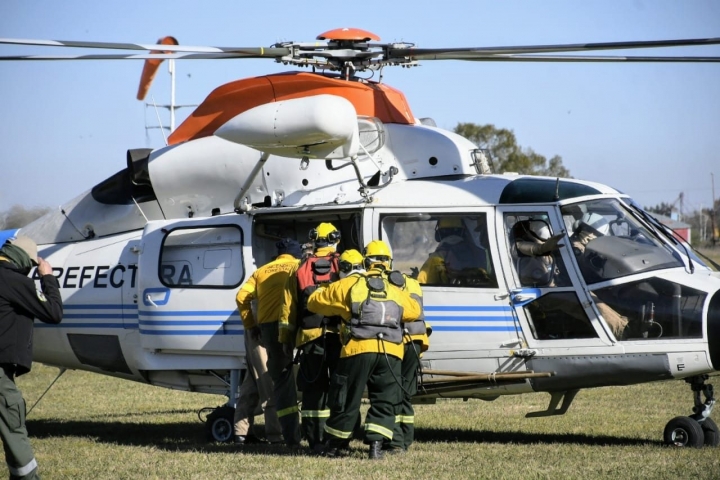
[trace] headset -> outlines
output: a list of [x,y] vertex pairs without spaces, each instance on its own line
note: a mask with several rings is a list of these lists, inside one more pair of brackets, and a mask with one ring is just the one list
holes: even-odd
[[[333,244],[339,242],[341,238],[341,233],[337,230],[332,231],[325,237],[328,241],[328,242]],[[315,242],[315,241],[319,240],[318,232],[317,228],[312,228],[309,232],[308,237],[311,241]]]

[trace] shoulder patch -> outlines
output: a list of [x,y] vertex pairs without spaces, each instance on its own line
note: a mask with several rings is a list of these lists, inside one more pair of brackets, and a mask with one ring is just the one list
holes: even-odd
[[36,290],[36,292],[38,299],[42,302],[46,302],[47,300],[47,299],[44,294],[41,290]]

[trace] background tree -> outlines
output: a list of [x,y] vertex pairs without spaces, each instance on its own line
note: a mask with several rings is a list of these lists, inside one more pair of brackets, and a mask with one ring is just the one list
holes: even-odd
[[0,212],[0,230],[6,230],[19,228],[28,224],[47,213],[51,209],[48,207],[25,207],[17,204],[4,211]]
[[516,172],[520,174],[539,175],[558,177],[570,177],[570,171],[563,166],[561,157],[556,155],[549,160],[529,148],[524,150],[518,143],[513,131],[506,129],[498,129],[493,124],[480,125],[472,123],[458,123],[454,130],[454,132],[470,140],[480,148],[488,151],[494,167],[494,171],[498,173],[507,172]]
[[646,210],[652,213],[663,215],[667,217],[671,217],[672,211],[674,207],[673,204],[662,202],[654,207],[645,207]]

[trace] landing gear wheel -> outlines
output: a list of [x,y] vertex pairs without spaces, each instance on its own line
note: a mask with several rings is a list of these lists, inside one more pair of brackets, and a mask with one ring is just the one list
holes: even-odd
[[717,447],[720,443],[720,432],[715,422],[710,418],[706,418],[700,425],[704,434],[704,445],[708,447]]
[[223,406],[215,409],[206,419],[205,431],[207,440],[211,442],[228,442],[232,440],[234,432],[234,408],[227,406]]
[[664,441],[667,445],[679,447],[687,447],[700,448],[704,445],[705,437],[701,425],[695,420],[686,416],[678,416],[669,421],[666,426],[664,432]]

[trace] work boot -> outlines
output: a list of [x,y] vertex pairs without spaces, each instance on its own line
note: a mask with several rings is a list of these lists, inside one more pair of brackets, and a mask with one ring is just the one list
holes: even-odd
[[315,450],[319,455],[329,458],[337,458],[343,456],[347,454],[348,446],[349,442],[342,440],[333,438],[328,440],[323,444],[316,444],[315,447],[320,447]]
[[234,435],[233,442],[236,445],[244,445],[246,442],[246,437],[244,436],[238,435]]
[[369,459],[379,460],[384,458],[384,453],[382,449],[383,441],[372,441],[369,446]]

